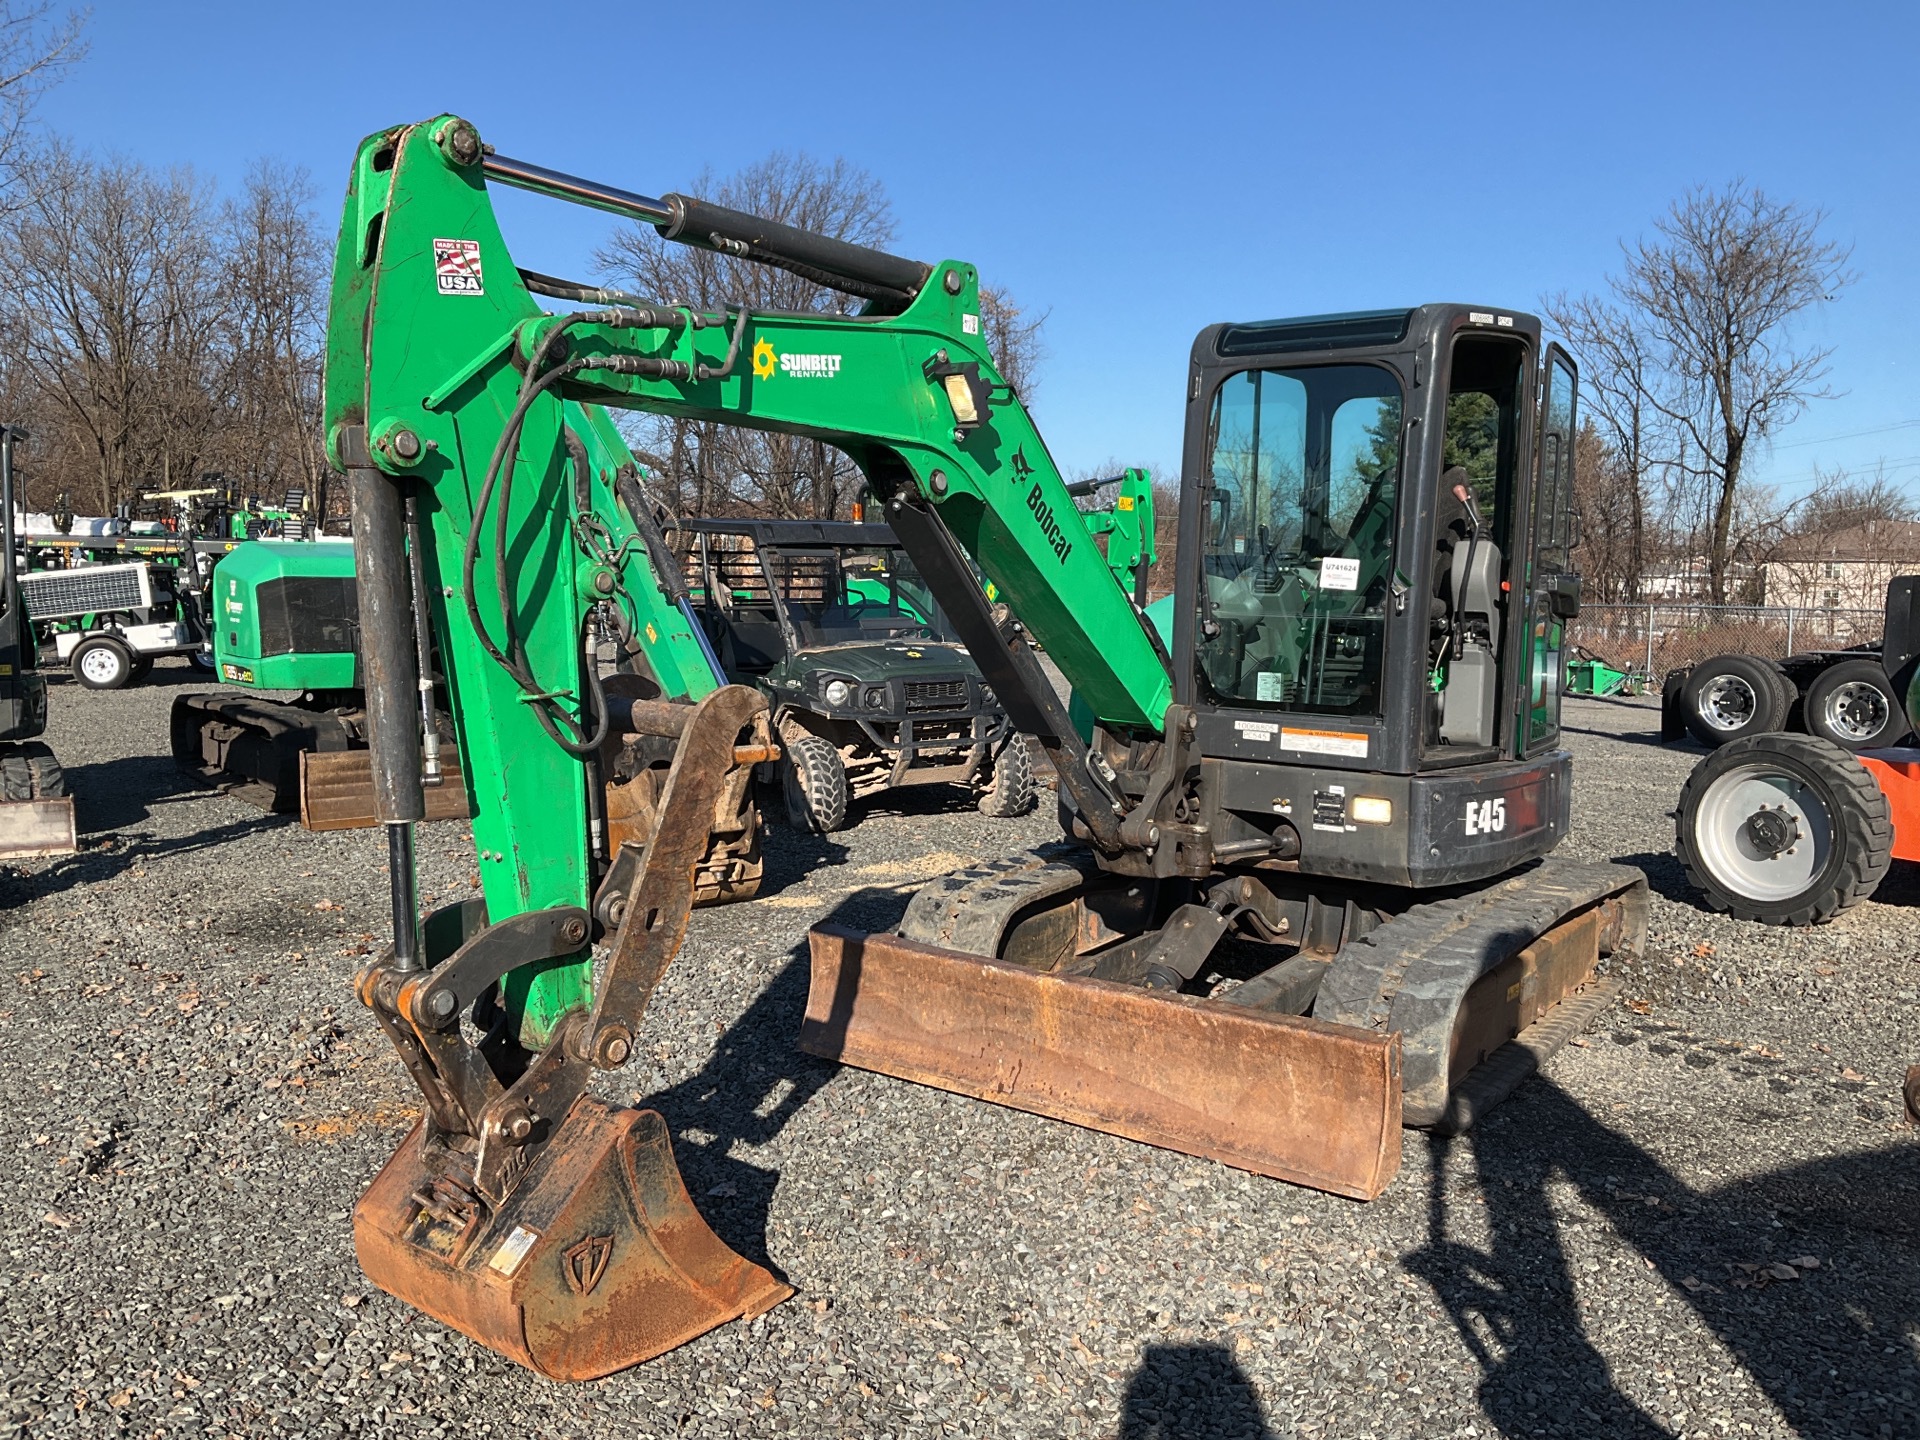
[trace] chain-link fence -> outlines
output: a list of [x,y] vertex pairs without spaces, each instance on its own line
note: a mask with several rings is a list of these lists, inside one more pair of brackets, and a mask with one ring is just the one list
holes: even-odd
[[1720,654],[1743,653],[1777,660],[1808,651],[1845,648],[1881,639],[1884,621],[1881,611],[1853,609],[1723,606],[1683,603],[1586,604],[1568,632],[1568,641],[1616,669],[1644,676],[1656,684],[1670,671]]

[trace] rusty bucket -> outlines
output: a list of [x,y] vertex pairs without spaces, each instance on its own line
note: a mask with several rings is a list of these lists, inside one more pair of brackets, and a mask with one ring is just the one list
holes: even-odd
[[592,1380],[653,1358],[723,1323],[763,1313],[793,1293],[791,1287],[727,1247],[698,1214],[678,1172],[664,1120],[654,1111],[613,1107],[583,1096],[496,1213],[454,1177],[460,1170],[436,1156],[421,1122],[379,1174],[354,1211],[356,1250],[362,1270],[378,1287],[530,1369],[557,1380]]

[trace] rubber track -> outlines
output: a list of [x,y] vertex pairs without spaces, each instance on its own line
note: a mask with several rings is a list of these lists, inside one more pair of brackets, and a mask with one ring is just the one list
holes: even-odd
[[1648,905],[1646,878],[1637,870],[1609,864],[1550,859],[1484,890],[1456,899],[1418,905],[1341,949],[1334,957],[1314,1005],[1313,1018],[1382,1031],[1398,1031],[1402,1038],[1404,1119],[1408,1125],[1436,1125],[1447,1111],[1452,1038],[1460,1008],[1473,984],[1566,919],[1613,896],[1627,906],[1618,951],[1636,955],[1644,943]]
[[1587,989],[1561,1003],[1553,1011],[1494,1052],[1453,1090],[1444,1113],[1432,1128],[1442,1135],[1462,1134],[1508,1096],[1568,1042],[1580,1034],[1610,1006],[1624,984],[1620,977],[1608,976],[1593,983]]
[[944,948],[987,957],[998,954],[1001,939],[1015,914],[1033,903],[1078,888],[1099,872],[1085,848],[1063,842],[956,871],[926,884],[915,894],[898,929],[902,936]]

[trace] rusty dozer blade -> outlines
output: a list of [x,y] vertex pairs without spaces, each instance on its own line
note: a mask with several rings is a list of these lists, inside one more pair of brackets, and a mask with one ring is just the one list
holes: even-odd
[[868,935],[824,925],[811,930],[812,986],[799,1044],[809,1053],[1356,1198],[1373,1199],[1394,1176],[1400,1161],[1400,1049],[1398,1037],[1209,1003],[1085,977],[1055,975],[933,947],[895,935]]
[[[819,926],[811,932],[812,982],[799,1044],[806,1052],[1355,1198],[1374,1199],[1398,1172],[1402,1125],[1464,1129],[1573,1033],[1569,1018],[1589,1019],[1602,986],[1594,968],[1607,953],[1635,953],[1645,940],[1646,878],[1626,867],[1549,862],[1463,898],[1416,905],[1331,954],[1292,959],[1242,989],[1269,997],[1287,991],[1306,1016],[1260,1008],[1260,1002],[1207,999],[1075,974],[1075,947],[1100,925],[1080,904],[1087,872],[1042,851],[950,877],[916,898],[906,921],[947,943]],[[1041,965],[987,957],[1020,935],[1022,961],[1046,952]]]
[[0,860],[56,856],[76,853],[77,841],[74,801],[70,795],[56,798],[0,803]]
[[[758,1315],[793,1292],[782,1280],[732,1251],[701,1219],[680,1179],[664,1122],[655,1112],[608,1106],[584,1094],[594,1070],[625,1065],[653,990],[682,942],[714,814],[740,750],[765,734],[766,700],[752,690],[728,685],[695,705],[633,717],[679,743],[660,789],[654,823],[644,840],[621,845],[591,910],[562,905],[489,921],[483,901],[470,900],[434,911],[421,928],[419,964],[402,964],[391,946],[360,974],[359,990],[426,1098],[425,1115],[355,1209],[356,1250],[373,1283],[505,1356],[555,1379],[590,1379],[645,1361],[731,1319]],[[537,1054],[520,1045],[500,1003],[500,981],[522,966],[579,956],[597,925],[612,934],[590,1007],[570,1010]]]
[[664,1121],[655,1111],[612,1107],[582,1096],[561,1124],[559,1134],[495,1211],[437,1173],[423,1118],[354,1210],[356,1252],[363,1271],[380,1288],[530,1369],[555,1379],[592,1380],[650,1359],[732,1319],[760,1315],[793,1293],[790,1287],[729,1249],[702,1220],[680,1177]]

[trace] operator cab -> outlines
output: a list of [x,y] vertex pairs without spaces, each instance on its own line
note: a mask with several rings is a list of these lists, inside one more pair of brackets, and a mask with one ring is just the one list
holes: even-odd
[[[1569,562],[1575,368],[1530,315],[1454,304],[1211,327],[1199,335],[1192,354],[1180,541],[1181,593],[1195,597],[1175,618],[1175,698],[1194,707],[1202,758],[1308,768],[1333,776],[1300,795],[1274,795],[1274,812],[1316,831],[1355,831],[1344,770],[1405,778],[1452,770],[1472,784],[1557,750],[1561,627],[1577,611],[1578,583]],[[1550,784],[1519,809],[1552,831],[1566,798]],[[1377,813],[1429,809],[1422,795],[1390,786]],[[1504,841],[1548,849],[1554,837],[1502,824]]]

